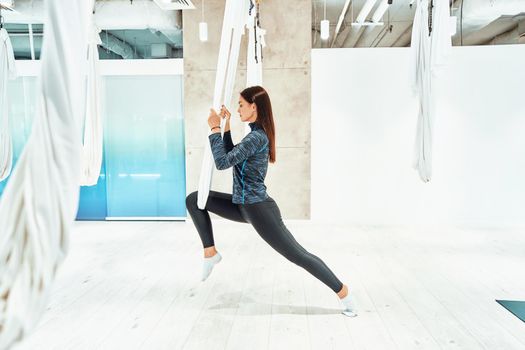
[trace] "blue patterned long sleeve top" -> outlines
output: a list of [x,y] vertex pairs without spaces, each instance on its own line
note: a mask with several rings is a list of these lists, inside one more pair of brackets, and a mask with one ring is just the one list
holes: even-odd
[[268,198],[264,181],[267,172],[269,155],[269,140],[263,128],[254,123],[250,123],[251,132],[245,136],[239,144],[233,145],[230,131],[225,132],[223,139],[220,133],[213,133],[209,135],[209,139],[217,170],[222,170],[227,169],[233,166],[233,185],[232,202],[238,204],[249,204],[259,202]]

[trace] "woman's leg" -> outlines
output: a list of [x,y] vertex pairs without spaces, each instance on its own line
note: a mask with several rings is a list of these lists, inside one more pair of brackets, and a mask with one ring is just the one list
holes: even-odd
[[197,205],[197,190],[188,195],[186,199],[186,205],[192,219],[200,236],[204,248],[208,248],[214,246],[213,229],[208,211],[214,213],[229,220],[246,223],[239,210],[239,205],[232,203],[232,195],[230,194],[213,191],[210,191],[206,205],[204,210],[199,209]]
[[343,292],[343,284],[320,258],[310,253],[299,244],[283,223],[280,211],[277,205],[273,199],[269,198],[262,202],[251,204],[240,205],[240,211],[245,217],[247,221],[251,223],[259,234],[269,245],[286,258],[292,262],[302,267],[329,287],[336,293]]
[[199,234],[204,248],[204,260],[201,281],[206,280],[211,273],[215,265],[220,262],[222,258],[220,254],[216,251],[214,242],[212,225],[210,219],[209,212],[212,212],[224,218],[235,221],[242,222],[246,222],[240,213],[239,209],[237,204],[232,203],[232,195],[220,192],[210,191],[206,205],[204,210],[200,210],[197,205],[197,192],[194,192],[187,196],[186,201],[187,208]]

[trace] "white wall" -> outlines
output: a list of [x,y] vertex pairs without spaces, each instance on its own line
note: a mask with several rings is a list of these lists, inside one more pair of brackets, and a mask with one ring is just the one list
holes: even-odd
[[444,69],[438,84],[434,143],[433,178],[430,183],[424,184],[411,166],[417,118],[416,101],[411,92],[409,78],[409,48],[312,50],[312,220],[340,220],[357,223],[378,224],[456,224],[461,223],[481,225],[525,225],[525,45],[510,46],[454,47],[449,66]]

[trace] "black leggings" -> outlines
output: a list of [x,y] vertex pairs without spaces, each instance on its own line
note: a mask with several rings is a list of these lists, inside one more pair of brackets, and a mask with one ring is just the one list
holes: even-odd
[[342,290],[343,284],[326,265],[321,259],[305,250],[295,239],[283,223],[280,211],[275,201],[270,197],[261,202],[250,204],[238,204],[232,203],[232,195],[214,191],[210,191],[205,210],[200,210],[197,206],[197,192],[193,192],[186,197],[186,205],[202,241],[204,248],[214,246],[213,231],[208,211],[227,219],[244,223],[251,223],[260,236],[274,249],[290,261],[302,267],[337,293]]

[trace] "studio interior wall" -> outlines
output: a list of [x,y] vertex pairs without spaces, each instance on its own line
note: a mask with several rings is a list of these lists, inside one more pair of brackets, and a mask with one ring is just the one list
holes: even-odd
[[525,133],[525,104],[523,100],[525,45],[508,46],[454,47],[447,66],[439,72],[436,82],[436,115],[434,129],[433,177],[431,183],[423,183],[412,166],[417,117],[416,101],[410,81],[410,48],[312,50],[312,199],[312,220],[333,220],[367,224],[457,224],[501,226],[525,224]]

